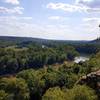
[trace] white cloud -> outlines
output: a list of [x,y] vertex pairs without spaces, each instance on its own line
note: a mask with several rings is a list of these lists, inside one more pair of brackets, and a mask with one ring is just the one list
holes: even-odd
[[58,16],[51,16],[49,17],[48,18],[48,19],[53,20],[58,20],[62,17]]
[[[94,29],[98,29],[94,31],[97,32],[99,27],[100,22],[100,18],[98,17],[86,17],[88,18],[83,18],[83,22],[86,23],[83,25],[91,27],[91,29],[96,28]],[[89,29],[88,28],[88,30],[89,30]]]
[[69,5],[71,4],[59,3],[50,3],[47,5],[47,9],[48,8],[56,10],[62,10],[70,12],[72,12],[78,9],[77,6]]
[[85,17],[87,18],[83,18],[83,22],[82,27],[84,29],[83,32],[85,30],[88,34],[89,32],[92,37],[94,33],[94,38],[100,37],[100,28],[99,30],[100,18],[98,17]]
[[48,19],[52,21],[57,21],[61,23],[62,23],[69,20],[70,18],[69,17],[57,16],[49,16]]
[[23,14],[22,10],[25,8],[20,7],[8,8],[4,7],[0,7],[0,13],[9,14]]
[[2,34],[0,34],[1,35],[7,36],[5,35],[12,36],[22,36],[31,37],[29,36],[34,37],[42,38],[53,39],[69,39],[73,37],[73,35],[72,34],[68,34],[72,32],[72,30],[70,30],[70,28],[66,25],[57,24],[57,25],[40,24],[36,24],[30,23],[33,21],[28,17],[29,18],[25,17],[24,16],[24,20],[23,22],[23,18],[22,16],[20,21],[19,19],[21,18],[17,17],[11,16],[13,17],[0,17],[0,29]]
[[[3,16],[1,17],[0,18],[0,24],[1,22],[0,27],[0,31],[1,29],[0,33],[2,33],[0,35],[17,36],[32,36],[33,33],[33,36],[36,32],[37,33],[39,26],[36,25],[31,23],[32,22],[32,18],[30,17],[22,17],[10,16],[12,17],[8,16],[10,17],[5,16],[7,17]],[[40,31],[42,31],[41,29]]]
[[63,3],[49,3],[49,5],[48,3],[46,7],[52,9],[57,10],[61,10],[69,12],[73,12],[80,11],[78,12],[84,11],[85,12],[90,8],[83,6],[76,5],[72,4],[74,5]]
[[79,4],[90,7],[91,8],[100,8],[100,0],[76,0],[76,4]]
[[100,0],[76,0],[76,4],[79,5],[84,6],[89,8],[88,11],[89,12],[100,12]]
[[95,21],[99,23],[100,22],[100,18],[96,17],[86,17],[88,18],[84,18],[83,21],[88,22],[89,21],[94,22]]
[[89,13],[94,12],[100,12],[100,0],[76,0],[74,4],[60,3],[62,2],[58,3],[54,3],[52,2],[48,4],[47,5],[46,7],[50,9],[57,10],[62,10],[68,12],[85,12]]
[[[91,28],[90,26],[86,27],[84,25],[84,27],[79,24],[75,26],[74,27],[72,25],[64,24],[60,23],[55,25],[56,24],[42,24],[44,23],[40,24],[41,23],[36,24],[32,23],[33,21],[34,20],[30,17],[17,17],[13,16],[7,17],[8,16],[4,17],[6,16],[2,17],[4,16],[0,17],[0,35],[2,35],[7,36],[5,35],[12,36],[17,36],[36,37],[40,38],[55,39],[66,39],[64,40],[69,39],[67,40],[72,39],[78,39],[83,40],[96,38],[97,34],[94,34],[98,31],[93,27],[92,26],[93,25],[95,24],[91,24]],[[93,35],[90,34],[94,33],[93,34]],[[73,29],[71,28],[73,27]]]
[[5,22],[10,20],[15,21],[25,21],[29,20],[27,21],[34,19],[31,17],[22,17],[10,16],[0,16],[0,21],[3,21],[1,20],[5,21]]
[[19,0],[3,0],[3,2],[8,3],[14,5],[19,5],[20,4]]
[[82,3],[84,4],[85,3],[90,3],[94,1],[95,0],[78,0],[74,1],[78,4],[79,3],[83,4]]

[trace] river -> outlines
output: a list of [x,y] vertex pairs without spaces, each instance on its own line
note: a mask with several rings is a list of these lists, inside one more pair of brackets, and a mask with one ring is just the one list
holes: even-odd
[[76,57],[75,57],[74,61],[75,63],[79,63],[80,61],[85,62],[83,61],[89,60],[90,56],[91,55],[85,54],[80,54],[80,56]]

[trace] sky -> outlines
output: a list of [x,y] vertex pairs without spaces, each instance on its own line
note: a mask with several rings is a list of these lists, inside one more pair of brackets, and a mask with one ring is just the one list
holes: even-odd
[[0,36],[10,36],[29,37],[42,38],[47,39],[66,40],[91,40],[95,39],[100,36],[100,30],[98,26],[99,26],[100,22],[100,0],[0,0]]

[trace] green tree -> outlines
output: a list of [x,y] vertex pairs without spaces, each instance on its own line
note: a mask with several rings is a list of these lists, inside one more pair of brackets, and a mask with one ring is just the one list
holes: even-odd
[[21,78],[25,79],[28,85],[28,87],[30,91],[31,100],[32,99],[37,99],[35,100],[40,99],[45,87],[45,80],[43,79],[42,78],[45,72],[43,71],[45,70],[38,70],[36,71],[32,69],[28,70],[26,70],[19,73],[17,75],[18,78]]
[[13,96],[13,100],[29,100],[29,91],[26,83],[24,79],[12,77],[13,78],[4,78],[0,79],[0,90],[2,90],[6,91],[6,93],[14,95]]
[[83,85],[83,86],[78,85],[73,88],[74,89],[67,90],[66,95],[66,100],[97,100],[97,94],[96,96],[95,91],[88,87]]
[[6,93],[4,90],[0,90],[0,100],[13,100],[13,95],[11,94]]
[[68,100],[66,99],[65,98],[65,94],[59,87],[55,87],[53,88],[49,88],[44,95],[43,94],[42,100]]

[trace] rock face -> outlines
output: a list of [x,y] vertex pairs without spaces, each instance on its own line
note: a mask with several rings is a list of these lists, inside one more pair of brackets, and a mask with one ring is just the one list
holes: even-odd
[[92,72],[86,75],[87,76],[82,76],[78,82],[78,84],[85,84],[91,87],[92,88],[96,89],[99,94],[100,92],[100,70],[94,72]]

